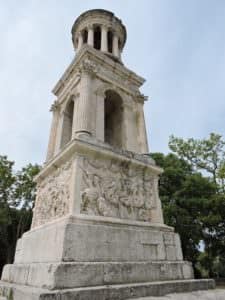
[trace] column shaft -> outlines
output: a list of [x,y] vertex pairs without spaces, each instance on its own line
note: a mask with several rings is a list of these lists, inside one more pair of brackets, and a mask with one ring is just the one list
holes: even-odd
[[91,88],[92,90],[91,83],[91,75],[87,72],[83,72],[82,74],[80,86],[80,96],[77,100],[77,106],[74,112],[76,111],[76,115],[73,121],[74,122],[73,126],[73,130],[74,130],[73,136],[79,136],[80,134],[84,134],[91,135],[92,133],[92,113],[91,109],[92,109],[90,98],[91,98]]
[[54,155],[56,155],[60,150],[61,142],[63,127],[63,115],[62,111],[61,114],[59,111],[58,116],[57,128],[56,133],[56,140],[55,144]]
[[113,34],[113,55],[117,56],[115,57],[120,57],[119,46],[119,40],[117,35]]
[[136,139],[133,137],[137,135],[137,129],[135,128],[134,121],[134,113],[131,105],[125,104],[127,105],[123,105],[123,121],[124,119],[123,128],[123,148],[129,151],[138,152],[138,147]]
[[104,95],[99,94],[97,95],[96,96],[96,132],[96,138],[101,141],[104,142],[104,138],[105,132],[104,134],[105,127],[105,123],[104,125],[105,119],[105,99]]
[[144,114],[143,105],[144,104],[140,103],[138,105],[138,116],[139,116],[138,120],[138,124],[139,140],[139,148],[140,146],[139,152],[142,153],[148,153],[149,151],[148,147],[147,136],[145,122]]
[[102,26],[101,29],[101,51],[108,52],[108,48],[107,35],[107,28],[104,26]]
[[94,32],[93,27],[89,27],[88,30],[88,45],[92,46],[93,48],[94,44]]
[[83,44],[83,38],[81,33],[79,33],[78,38],[78,45],[77,50],[78,52],[81,48]]
[[48,148],[46,159],[46,161],[50,160],[53,157],[55,149],[56,141],[57,125],[58,125],[59,113],[57,109],[53,109],[53,112],[52,121],[50,135],[49,139]]

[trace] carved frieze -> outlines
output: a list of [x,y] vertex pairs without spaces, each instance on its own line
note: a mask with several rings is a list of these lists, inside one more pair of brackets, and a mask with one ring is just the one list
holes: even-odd
[[57,168],[55,171],[54,171],[38,184],[37,189],[37,195],[35,203],[33,222],[32,227],[35,227],[41,225],[50,221],[65,216],[69,211],[70,189],[69,187],[72,169],[71,166],[71,161],[70,161]]
[[83,181],[81,192],[81,213],[92,215],[98,215],[102,216],[145,221],[151,221],[151,210],[156,207],[157,191],[157,184],[158,180],[157,176],[150,173],[147,168],[141,166],[139,167],[135,167],[129,162],[123,162],[116,160],[101,160],[103,159],[94,160],[83,158],[83,162],[81,166]]

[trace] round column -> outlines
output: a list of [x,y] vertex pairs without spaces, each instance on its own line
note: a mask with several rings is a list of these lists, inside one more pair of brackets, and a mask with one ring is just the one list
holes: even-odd
[[108,52],[108,46],[107,35],[108,31],[107,27],[103,25],[101,28],[101,51]]
[[78,44],[77,51],[79,51],[82,47],[83,43],[83,39],[82,34],[83,33],[79,32],[78,37]]
[[94,31],[93,26],[89,26],[88,29],[88,43],[87,41],[88,45],[89,45],[93,47],[94,45]]
[[117,35],[115,34],[113,34],[113,51],[112,51],[114,56],[118,57],[118,58],[120,57],[119,44],[119,39]]
[[80,95],[78,100],[77,98],[76,109],[76,114],[75,116],[73,129],[74,131],[73,136],[77,137],[85,135],[92,135],[93,129],[93,121],[92,123],[93,115],[93,111],[91,103],[92,91],[92,78],[94,71],[94,66],[88,61],[84,61],[80,70],[81,72],[80,91]]

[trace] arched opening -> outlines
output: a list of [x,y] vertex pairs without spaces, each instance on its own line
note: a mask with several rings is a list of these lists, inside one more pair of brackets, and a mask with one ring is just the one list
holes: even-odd
[[101,30],[100,26],[96,26],[94,29],[94,48],[98,50],[102,49],[101,48]]
[[112,53],[113,43],[113,33],[110,31],[108,31],[107,36],[108,48],[108,52]]
[[72,127],[73,123],[74,105],[74,101],[71,100],[67,105],[65,110],[63,114],[63,123],[61,139],[60,148],[64,147],[71,139],[72,137]]
[[85,28],[85,30],[83,30],[82,34],[83,40],[83,44],[87,44],[88,38],[88,32]]
[[105,93],[106,97],[105,96],[104,115],[104,141],[109,144],[115,147],[122,148],[122,141],[123,119],[122,98],[115,92],[110,90]]

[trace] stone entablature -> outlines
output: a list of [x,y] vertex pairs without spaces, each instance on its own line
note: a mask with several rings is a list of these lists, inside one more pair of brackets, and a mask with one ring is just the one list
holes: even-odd
[[[87,45],[85,45],[82,49],[76,56],[55,86],[52,91],[54,95],[58,97],[59,101],[64,93],[72,83],[72,81],[75,86],[80,76],[80,66],[84,60],[89,59],[93,64],[93,68],[95,68],[95,74],[100,78],[109,82],[113,82],[114,85],[117,85],[128,93],[134,95],[140,93],[139,89],[143,84],[146,80],[144,78],[138,75],[124,66],[122,66],[100,52]],[[102,71],[105,71],[103,76]]]

